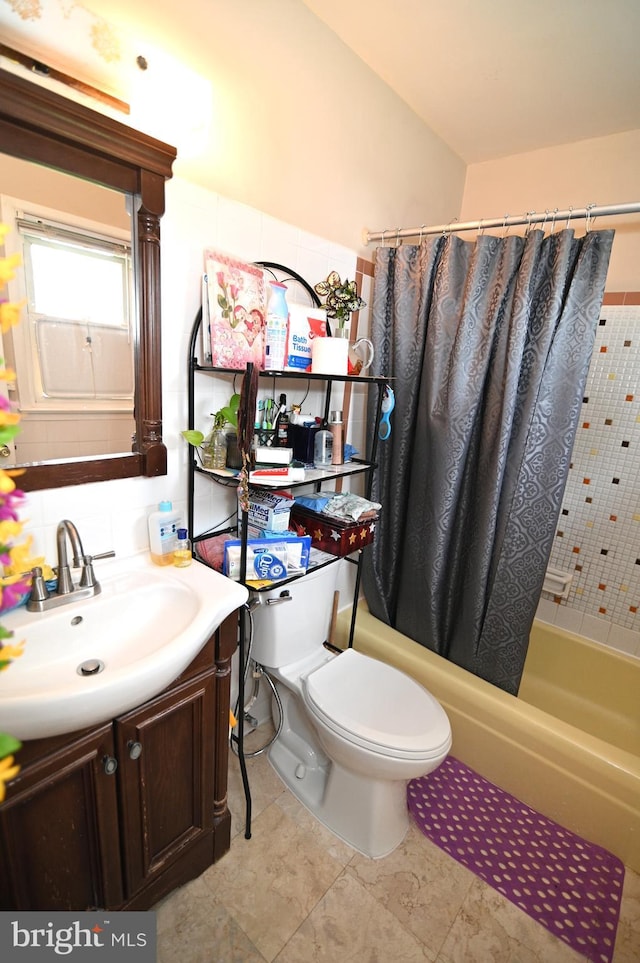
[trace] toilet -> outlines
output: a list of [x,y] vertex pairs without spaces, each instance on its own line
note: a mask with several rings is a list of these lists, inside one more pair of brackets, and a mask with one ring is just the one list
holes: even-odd
[[407,780],[429,773],[440,765],[451,747],[451,727],[443,708],[427,690],[401,671],[350,648],[338,654],[324,647],[329,629],[338,566],[334,564],[316,570],[282,588],[252,595],[253,607],[250,658],[263,667],[275,683],[275,696],[272,702],[273,720],[280,732],[268,751],[269,761],[287,787],[320,822],[356,850],[369,857],[380,858],[392,852],[404,838],[409,822],[406,795]]

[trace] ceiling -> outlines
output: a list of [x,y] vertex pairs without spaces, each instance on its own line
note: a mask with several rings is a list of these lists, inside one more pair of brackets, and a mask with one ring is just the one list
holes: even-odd
[[467,163],[608,135],[640,128],[640,0],[392,0],[304,0],[305,4],[374,71]]

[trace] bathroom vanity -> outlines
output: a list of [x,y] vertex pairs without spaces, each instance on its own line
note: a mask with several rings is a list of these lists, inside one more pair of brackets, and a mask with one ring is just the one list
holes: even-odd
[[237,643],[237,615],[233,612],[207,642],[186,670],[161,694],[108,723],[74,733],[25,742],[19,753],[20,773],[7,787],[7,796],[0,810],[0,910],[148,909],[169,892],[200,874],[230,848],[230,815],[227,805],[228,736],[231,659]]

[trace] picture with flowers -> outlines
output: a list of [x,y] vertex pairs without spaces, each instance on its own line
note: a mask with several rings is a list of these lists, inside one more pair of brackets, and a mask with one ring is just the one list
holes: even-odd
[[242,370],[251,362],[261,368],[263,364],[265,322],[266,318],[266,291],[263,271],[258,267],[221,253],[209,250],[205,252],[205,267],[207,280],[209,324],[211,339],[211,356],[213,366]]

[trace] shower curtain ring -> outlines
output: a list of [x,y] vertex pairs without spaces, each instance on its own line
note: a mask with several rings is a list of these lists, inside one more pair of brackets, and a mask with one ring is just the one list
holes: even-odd
[[549,209],[545,209],[544,216],[544,218],[542,222],[542,228],[541,228],[544,235],[544,233],[546,223],[549,213]]
[[381,243],[381,247],[384,248],[385,246],[385,239],[386,229],[383,229],[382,232]]
[[551,230],[551,234],[553,234],[555,230],[555,226],[557,214],[559,209],[556,207],[554,210],[552,220]]
[[527,226],[525,230],[525,239],[530,234],[531,228],[532,217],[535,215],[536,211],[529,211],[531,212],[526,212]]
[[593,203],[586,206],[586,226],[585,230],[587,234],[590,233],[592,226],[592,216],[591,211],[596,205]]
[[573,206],[570,206],[568,210],[569,210],[569,212],[566,223],[565,228],[566,231],[569,227],[569,224],[573,210]]
[[401,228],[399,227],[398,226],[396,233],[396,247],[398,247],[402,244],[400,237],[399,238]]
[[509,231],[509,227],[506,223],[508,218],[509,218],[509,214],[507,212],[504,216],[502,228],[503,232],[503,237],[504,239],[507,235]]
[[483,236],[484,232],[483,219],[480,219],[479,223],[478,232],[478,237]]
[[423,236],[423,232],[426,225],[423,223],[420,228],[419,240],[419,244],[423,243],[422,242]]

